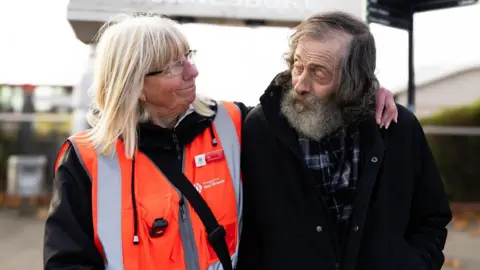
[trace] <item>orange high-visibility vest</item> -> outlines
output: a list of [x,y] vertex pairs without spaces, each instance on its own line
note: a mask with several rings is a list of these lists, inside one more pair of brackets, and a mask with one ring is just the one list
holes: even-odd
[[[219,270],[223,269],[215,252],[208,242],[206,229],[200,219],[187,200],[180,206],[182,196],[150,159],[138,150],[135,155],[135,172],[134,190],[136,198],[135,202],[138,214],[138,244],[133,244],[134,228],[134,219],[132,199],[132,160],[126,159],[123,141],[118,140],[115,153],[112,157],[98,154],[90,143],[81,140],[74,134],[60,150],[59,158],[71,143],[92,182],[92,207],[95,244],[104,257],[106,269],[123,270],[147,270],[152,269],[185,270]],[[234,103],[218,102],[218,110],[213,123],[214,134],[218,142],[215,147],[212,143],[212,136],[207,129],[184,149],[183,163],[184,173],[196,188],[207,203],[218,221],[226,230],[226,241],[231,256],[233,268],[236,265],[241,227],[242,203],[242,192],[240,168],[241,113]],[[162,236],[153,238],[148,233],[154,221],[159,218],[166,219],[168,225]],[[223,149],[223,159],[208,162],[203,155]]]

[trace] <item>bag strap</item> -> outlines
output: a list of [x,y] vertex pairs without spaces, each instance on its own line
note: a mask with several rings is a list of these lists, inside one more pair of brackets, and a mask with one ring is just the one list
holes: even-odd
[[226,232],[223,226],[219,224],[213,213],[208,205],[193,185],[184,174],[180,170],[172,168],[171,166],[163,166],[167,168],[160,168],[165,175],[170,181],[183,195],[190,203],[198,215],[206,229],[208,236],[208,240],[218,257],[222,265],[224,270],[232,270],[233,268],[229,250],[226,241]]

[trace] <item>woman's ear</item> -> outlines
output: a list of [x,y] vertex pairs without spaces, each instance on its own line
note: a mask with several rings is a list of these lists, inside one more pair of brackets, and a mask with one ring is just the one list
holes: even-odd
[[140,101],[144,103],[146,102],[146,97],[144,93],[142,92],[139,98]]

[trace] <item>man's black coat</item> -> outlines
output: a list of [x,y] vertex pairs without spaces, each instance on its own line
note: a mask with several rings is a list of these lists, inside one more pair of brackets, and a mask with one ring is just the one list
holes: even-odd
[[280,101],[283,94],[281,88],[272,83],[261,98],[261,104],[251,111],[244,124],[242,161],[244,185],[244,228],[241,241],[238,270],[281,270],[306,269],[337,270],[427,270],[440,269],[444,261],[443,250],[447,234],[446,226],[451,219],[451,212],[438,171],[421,126],[415,116],[402,106],[398,106],[398,124],[392,123],[387,130],[380,131],[373,118],[363,121],[360,126],[361,154],[360,178],[358,182],[357,195],[345,245],[341,249],[337,244],[333,226],[328,220],[327,211],[315,187],[315,180],[306,166],[295,132],[280,114]]

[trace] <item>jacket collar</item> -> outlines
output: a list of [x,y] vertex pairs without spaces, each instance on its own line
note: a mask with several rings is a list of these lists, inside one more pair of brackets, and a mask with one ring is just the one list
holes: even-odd
[[298,143],[298,135],[296,131],[291,127],[285,117],[281,114],[280,105],[281,100],[285,92],[285,87],[277,83],[278,74],[272,81],[263,94],[260,98],[260,103],[265,116],[267,122],[269,126],[272,130],[272,134],[274,134],[279,138],[281,142],[287,146],[298,159],[303,159],[303,155],[300,147]]
[[[190,144],[194,139],[212,124],[215,116],[207,117],[201,115],[195,112],[193,106],[190,106],[188,110],[180,117],[174,129],[163,128],[150,122],[146,122],[138,124],[139,147],[140,149],[145,148],[154,148],[158,147],[169,150],[175,148],[176,139],[181,147]],[[216,113],[217,108],[216,104],[211,107]]]
[[180,116],[178,119],[177,124],[176,122],[175,128],[179,126],[179,125],[186,117],[192,113],[193,113],[195,112],[194,108],[192,104],[190,104],[186,111],[182,114]]

